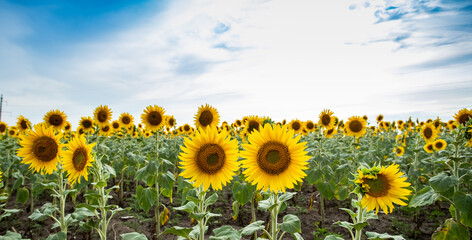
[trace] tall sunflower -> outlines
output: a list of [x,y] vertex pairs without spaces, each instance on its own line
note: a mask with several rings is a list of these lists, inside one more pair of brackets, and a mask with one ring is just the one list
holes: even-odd
[[94,120],[98,127],[100,128],[104,126],[110,122],[112,118],[112,112],[110,108],[106,105],[99,105],[94,111]]
[[239,154],[244,160],[241,161],[242,165],[241,167],[245,169],[243,173],[248,181],[253,183],[257,188],[265,191],[269,190],[276,193],[281,191],[285,192],[286,188],[292,188],[306,176],[304,170],[308,169],[308,163],[309,157],[305,149],[306,142],[299,142],[301,135],[294,137],[294,130],[288,130],[288,126],[272,126],[266,123],[259,131],[255,130],[248,137],[249,144],[242,144],[242,148],[246,149]]
[[331,110],[327,109],[326,109],[322,111],[319,116],[319,124],[326,129],[329,129],[334,127],[335,125],[335,119],[333,115],[334,114]]
[[146,129],[150,131],[155,131],[159,130],[163,127],[165,126],[165,120],[164,118],[165,110],[161,107],[157,105],[148,105],[141,116],[142,123],[145,125],[145,129]]
[[47,128],[41,124],[34,125],[34,131],[31,131],[27,134],[20,136],[20,143],[21,147],[17,151],[17,155],[23,158],[21,162],[25,164],[30,164],[30,169],[34,169],[35,172],[43,172],[50,174],[57,169],[57,164],[59,160],[59,156],[62,155],[62,145],[59,141],[63,134],[55,134],[55,130],[51,127]]
[[81,117],[80,121],[79,122],[79,127],[83,127],[82,128],[85,133],[92,132],[94,128],[94,123],[91,117]]
[[393,203],[404,206],[407,205],[403,200],[408,200],[407,196],[411,194],[410,190],[405,188],[411,185],[406,181],[407,177],[402,177],[403,173],[399,169],[398,165],[392,164],[386,168],[382,166],[375,167],[368,169],[364,168],[358,171],[358,175],[356,177],[355,183],[363,196],[361,202],[363,208],[367,207],[367,211],[376,210],[376,215],[381,208],[385,214],[391,213],[393,211],[394,207]]
[[353,116],[349,118],[345,125],[346,135],[356,137],[363,137],[366,132],[367,125],[366,121],[362,118],[357,116]]
[[0,121],[0,134],[3,134],[7,132],[8,125],[4,122]]
[[288,125],[289,125],[289,129],[293,130],[296,133],[301,133],[303,128],[302,122],[300,120],[296,119],[292,120]]
[[420,131],[422,136],[427,143],[432,142],[437,138],[437,134],[436,129],[432,123],[426,123],[421,129]]
[[463,109],[462,109],[457,113],[456,113],[454,117],[458,123],[464,125],[471,119],[472,119],[472,111],[465,108]]
[[210,105],[206,104],[205,106],[203,105],[198,108],[198,111],[195,117],[194,123],[197,128],[203,127],[201,128],[209,127],[218,126],[220,119],[219,120],[220,117],[216,109]]
[[208,127],[206,128],[200,128],[196,133],[194,137],[184,139],[184,146],[181,147],[182,151],[179,155],[180,163],[183,171],[179,174],[193,182],[194,187],[198,187],[202,186],[205,192],[210,186],[216,190],[221,190],[223,186],[230,182],[238,169],[238,143],[236,139],[231,140],[226,131],[219,133],[215,127]]
[[133,125],[134,119],[132,115],[128,113],[125,112],[120,115],[119,120],[121,125],[126,128]]
[[80,178],[82,175],[87,182],[88,176],[87,168],[92,166],[92,163],[94,160],[91,155],[92,148],[94,147],[96,143],[87,144],[84,135],[80,135],[72,139],[67,145],[67,151],[64,152],[64,156],[62,160],[63,168],[67,172],[68,176],[68,180],[72,185],[76,182],[80,183]]
[[22,131],[22,133],[31,128],[31,122],[23,116],[21,114],[17,119],[17,128],[18,128],[21,133]]
[[53,126],[56,131],[61,131],[63,128],[67,120],[67,117],[65,113],[59,110],[50,110],[50,111],[46,113],[43,119],[46,126],[47,127]]

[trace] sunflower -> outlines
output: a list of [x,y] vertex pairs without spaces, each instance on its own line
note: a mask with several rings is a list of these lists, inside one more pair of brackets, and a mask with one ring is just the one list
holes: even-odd
[[166,116],[166,125],[170,128],[172,128],[176,126],[176,121],[173,115],[169,115],[171,116]]
[[436,151],[438,151],[446,149],[447,143],[445,140],[441,139],[438,139],[433,142],[433,149]]
[[106,105],[103,106],[101,105],[94,110],[94,120],[96,124],[97,124],[99,128],[103,127],[111,121],[112,117],[112,112],[110,108]]
[[305,122],[304,123],[304,129],[305,129],[309,132],[311,132],[315,130],[315,124],[312,122],[314,121],[308,120]]
[[81,117],[80,121],[79,122],[79,127],[83,127],[82,128],[85,133],[92,132],[94,128],[94,126],[93,121],[91,117]]
[[378,123],[379,122],[383,122],[382,121],[384,117],[382,114],[379,114],[376,119]]
[[21,133],[22,131],[22,133],[31,128],[31,122],[27,119],[24,116],[20,115],[17,120],[17,128],[18,128]]
[[434,149],[433,142],[428,142],[430,143],[426,143],[424,146],[424,150],[428,153],[433,153],[434,151]]
[[245,150],[239,155],[243,158],[241,167],[245,169],[243,173],[246,177],[247,181],[257,185],[257,189],[261,189],[265,191],[271,191],[276,193],[280,191],[285,192],[286,188],[292,188],[306,176],[304,170],[308,169],[308,161],[310,158],[305,150],[306,142],[299,142],[301,134],[294,138],[294,130],[288,130],[288,126],[272,126],[266,123],[259,131],[255,130],[248,137],[249,144],[241,144]]
[[454,117],[458,123],[464,125],[471,119],[472,119],[472,111],[465,108],[463,108],[457,113],[456,113]]
[[110,136],[111,133],[112,135],[113,130],[110,124],[108,124],[100,128],[99,134],[102,136]]
[[[472,147],[472,137],[468,138],[466,143],[465,146]],[[471,136],[472,134],[472,125],[469,125],[468,130],[466,130],[468,134],[468,136]]]
[[363,115],[362,117],[366,122],[368,120],[368,116],[367,115]]
[[72,124],[71,126],[70,122],[66,121],[65,125],[64,126],[64,131],[66,132],[70,132],[72,128]]
[[216,190],[221,190],[223,186],[230,182],[238,169],[238,141],[235,139],[231,140],[226,131],[219,133],[215,127],[206,127],[198,130],[193,138],[184,138],[184,146],[181,147],[182,151],[179,155],[180,163],[183,171],[179,174],[193,182],[194,187],[198,187],[202,186],[205,192],[210,186]]
[[244,131],[245,131],[249,134],[253,132],[254,130],[258,130],[259,132],[259,129],[262,124],[262,118],[261,118],[258,116],[251,116],[253,115],[246,117],[245,116],[246,120],[244,123],[245,127],[244,126]]
[[206,104],[205,106],[203,105],[200,106],[194,120],[195,126],[198,128],[202,127],[204,128],[208,126],[210,127],[217,126],[218,126],[220,119],[219,120],[219,115],[216,109],[210,105]]
[[9,128],[8,131],[8,135],[11,137],[16,137],[18,135],[19,131],[16,127],[17,126],[13,126]]
[[325,129],[323,132],[325,137],[328,138],[332,138],[337,132],[336,128],[332,127],[334,128],[329,129]]
[[164,127],[165,123],[164,115],[165,111],[163,108],[157,105],[149,105],[144,111],[144,112],[141,116],[142,123],[145,125],[145,129],[152,131],[157,131]]
[[62,155],[62,145],[59,141],[63,134],[55,134],[55,130],[51,127],[46,128],[46,126],[41,124],[34,125],[34,131],[30,131],[27,135],[22,135],[20,138],[20,142],[21,148],[18,149],[17,155],[23,158],[21,162],[25,164],[31,164],[29,168],[34,170],[36,172],[44,172],[50,175],[57,168],[57,164],[59,160],[59,156]]
[[239,128],[240,127],[241,127],[243,123],[242,122],[241,120],[237,119],[236,119],[234,123],[234,126]]
[[[405,152],[404,148],[400,146],[399,146],[395,148],[394,148],[393,152],[397,155],[395,156],[403,156],[404,152]],[[399,136],[401,136],[400,134]]]
[[367,123],[366,122],[363,118],[357,116],[353,116],[349,118],[345,125],[346,135],[350,136],[359,137],[363,136],[366,132],[366,128]]
[[134,119],[132,115],[128,113],[122,113],[119,118],[119,121],[121,125],[122,126],[126,128],[133,125],[133,123]]
[[67,149],[64,153],[64,156],[62,160],[63,168],[67,173],[68,177],[68,181],[72,184],[76,182],[80,183],[80,178],[82,175],[87,182],[88,176],[87,168],[92,166],[92,163],[94,160],[91,155],[92,148],[94,147],[96,143],[87,144],[84,135],[79,136],[74,138],[67,144]]
[[437,138],[437,134],[436,129],[432,123],[426,123],[421,129],[420,131],[422,136],[427,143],[432,142]]
[[121,125],[119,121],[118,120],[114,120],[113,122],[112,120],[111,126],[113,131],[119,131],[121,129]]
[[335,125],[335,120],[334,116],[331,115],[335,114],[331,111],[332,110],[326,109],[322,111],[319,116],[319,124],[326,129],[329,129],[334,127]]
[[380,166],[369,169],[364,168],[358,171],[359,174],[356,177],[355,183],[359,189],[362,195],[361,203],[363,208],[367,207],[367,211],[376,210],[376,215],[381,207],[385,214],[391,213],[393,211],[394,207],[393,203],[404,206],[407,205],[403,200],[408,200],[407,196],[411,194],[410,190],[405,188],[411,185],[406,181],[407,177],[402,177],[403,173],[399,171],[399,165],[393,164],[386,168]]
[[291,121],[288,125],[289,125],[289,129],[294,130],[295,133],[301,133],[302,129],[303,126],[301,121],[297,119],[295,119]]
[[53,126],[56,131],[61,131],[63,128],[67,120],[67,116],[62,111],[58,110],[52,110],[48,112],[47,112],[43,119],[47,127]]
[[7,132],[8,125],[4,122],[0,121],[0,134],[3,134]]

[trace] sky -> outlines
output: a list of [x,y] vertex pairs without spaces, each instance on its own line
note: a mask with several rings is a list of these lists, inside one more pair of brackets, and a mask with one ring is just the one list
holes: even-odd
[[423,120],[439,117],[446,122],[462,108],[472,109],[472,0],[400,0],[396,1],[378,0],[237,0],[219,1],[197,0],[147,1],[44,0],[16,1],[0,0],[0,92],[3,96],[1,121],[14,125],[18,116],[22,115],[34,123],[40,123],[47,111],[58,109],[64,112],[74,129],[82,116],[92,116],[94,109],[100,105],[109,105],[116,120],[123,111],[132,114],[137,124],[146,106],[155,104],[164,108],[167,114],[175,117],[178,125],[193,123],[194,116],[201,105],[209,104],[217,109],[221,120],[230,122],[248,115],[268,116],[277,122],[283,119],[316,120],[323,109],[329,109],[342,120],[355,115],[367,115],[372,124],[377,114],[383,114],[388,121],[411,118]]

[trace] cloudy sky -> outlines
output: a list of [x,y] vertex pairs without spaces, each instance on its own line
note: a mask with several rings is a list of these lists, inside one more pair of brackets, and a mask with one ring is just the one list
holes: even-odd
[[231,122],[246,115],[267,115],[278,121],[284,119],[317,120],[322,109],[330,109],[343,120],[353,115],[368,115],[371,121],[380,113],[388,120],[406,119],[410,116],[424,120],[438,116],[446,121],[462,108],[472,108],[472,1],[446,0],[397,1],[375,0],[239,0],[217,1],[196,0],[152,1],[101,1],[89,0],[73,1],[51,0],[9,1],[1,0],[0,5],[0,91],[4,98],[1,120],[13,125],[19,115],[23,115],[34,123],[40,122],[48,110],[59,109],[66,113],[70,122],[76,127],[81,116],[92,116],[94,108],[103,104],[112,108],[114,120],[123,112],[130,112],[138,122],[145,106],[156,104],[165,108],[167,114],[174,115],[179,125],[192,122],[199,106],[208,103],[218,110],[222,119]]

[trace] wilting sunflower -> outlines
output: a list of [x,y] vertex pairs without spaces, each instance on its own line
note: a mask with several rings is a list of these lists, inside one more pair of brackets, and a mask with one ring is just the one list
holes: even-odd
[[[400,146],[396,147],[395,147],[393,151],[396,155],[397,156],[403,156],[404,152],[405,152],[404,148]],[[399,136],[401,136],[400,134]]]
[[432,142],[437,138],[437,134],[436,129],[432,123],[426,123],[421,129],[420,131],[422,136],[427,143]]
[[165,123],[164,114],[165,114],[165,110],[161,107],[157,105],[150,105],[145,109],[143,114],[141,116],[142,123],[145,125],[145,129],[146,129],[150,131],[157,131],[164,127]]
[[294,130],[288,130],[288,126],[272,126],[266,123],[259,131],[255,130],[248,137],[249,144],[241,144],[245,150],[239,155],[243,158],[241,167],[245,169],[243,173],[246,177],[246,180],[253,183],[257,188],[265,191],[280,192],[285,192],[286,188],[292,188],[306,176],[304,170],[308,169],[308,163],[309,157],[305,149],[306,142],[299,142],[301,134],[294,138]]
[[92,148],[94,147],[96,143],[87,144],[84,135],[79,136],[74,138],[67,144],[67,151],[64,152],[64,156],[62,160],[63,168],[67,172],[68,176],[68,180],[72,185],[76,182],[80,183],[80,178],[82,175],[87,182],[88,176],[87,168],[92,166],[92,163],[94,160],[91,155]]
[[303,128],[302,128],[303,126],[301,121],[297,119],[292,120],[288,125],[290,127],[288,128],[294,131],[296,133],[301,133],[301,132]]
[[308,120],[305,122],[304,123],[304,129],[305,129],[309,132],[311,132],[315,130],[315,124],[312,122],[314,121]]
[[428,153],[433,153],[434,151],[434,149],[433,142],[429,142],[424,145],[424,150]]
[[45,114],[44,118],[43,118],[46,125],[46,127],[48,127],[53,126],[56,131],[61,131],[63,128],[67,120],[67,117],[64,112],[63,112],[59,110],[51,110]]
[[346,135],[356,137],[362,137],[366,132],[366,128],[367,123],[366,122],[363,118],[357,116],[353,116],[349,118],[345,125]]
[[367,211],[376,210],[376,215],[381,207],[385,214],[391,213],[393,211],[394,207],[393,203],[404,206],[407,205],[403,200],[408,200],[407,196],[411,194],[410,190],[405,188],[411,185],[406,181],[407,177],[402,177],[403,173],[399,171],[398,165],[392,164],[386,168],[378,166],[368,169],[364,168],[358,171],[355,182],[363,196],[361,202],[363,208],[367,207]]
[[322,111],[319,116],[319,124],[326,129],[333,128],[335,125],[335,119],[333,116],[334,113],[330,110],[328,109],[326,109]]
[[441,139],[438,139],[433,142],[433,149],[436,151],[438,151],[446,149],[447,145],[447,142],[445,140]]
[[196,133],[194,137],[184,139],[184,146],[181,147],[182,151],[179,155],[180,163],[183,171],[179,174],[193,182],[194,187],[198,187],[202,186],[205,192],[210,186],[216,190],[221,190],[223,186],[230,182],[238,169],[238,141],[235,139],[232,140],[225,130],[218,134],[216,127],[208,127],[206,128],[200,128]]
[[85,133],[92,132],[94,128],[94,123],[91,117],[81,117],[81,118],[79,122],[79,127],[82,127],[82,129]]
[[176,126],[176,121],[173,115],[169,115],[171,116],[166,116],[166,126],[170,128],[172,128]]
[[22,133],[31,128],[31,122],[27,119],[24,116],[20,115],[17,120],[17,127],[20,132],[22,132]]
[[8,125],[4,122],[0,121],[0,134],[3,134],[7,132]]
[[34,169],[35,172],[44,172],[50,175],[57,168],[57,164],[59,160],[59,156],[62,155],[62,144],[60,144],[60,139],[63,134],[55,134],[55,130],[51,127],[47,128],[41,124],[34,125],[34,131],[30,131],[27,135],[22,135],[20,138],[20,142],[21,148],[18,149],[17,155],[23,158],[21,163],[30,164],[29,169]]
[[216,109],[210,105],[206,104],[205,106],[203,105],[198,108],[198,111],[195,117],[194,123],[197,128],[203,127],[203,128],[207,127],[211,127],[218,126],[220,119],[219,115]]
[[461,109],[458,113],[456,113],[454,117],[459,124],[465,125],[469,120],[470,119],[472,119],[472,111],[464,108],[465,109]]
[[121,125],[122,126],[126,128],[128,128],[128,127],[133,125],[134,118],[133,117],[131,114],[124,112],[126,113],[122,113],[119,118],[119,121]]
[[379,122],[382,122],[384,117],[382,114],[379,114],[376,119],[378,123]]
[[110,122],[112,118],[112,112],[110,108],[106,105],[99,105],[94,111],[94,120],[98,127],[100,128],[104,126]]
[[331,138],[337,133],[337,129],[333,127],[334,128],[329,129],[325,129],[323,132],[325,137],[327,138]]

